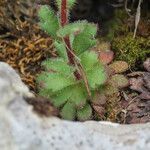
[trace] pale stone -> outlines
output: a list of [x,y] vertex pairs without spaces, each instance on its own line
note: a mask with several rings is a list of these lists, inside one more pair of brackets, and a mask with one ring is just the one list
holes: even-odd
[[1,97],[0,101],[0,105],[1,103],[5,103],[11,100],[17,95],[18,97],[18,95],[27,96],[33,96],[33,95],[29,90],[27,86],[21,81],[21,79],[14,69],[11,67],[6,63],[2,62],[0,62],[0,99]]
[[[14,80],[11,79],[15,78],[15,75],[7,78],[0,76],[0,138],[0,150],[150,150],[150,123],[138,125],[121,125],[113,123],[108,122],[104,122],[88,121],[83,123],[79,122],[71,122],[58,119],[53,117],[49,118],[41,117],[34,113],[31,106],[27,104],[23,98],[24,95],[30,95],[28,90],[19,90],[17,92],[10,86]],[[17,80],[18,84],[23,84],[24,88],[26,87],[21,81]],[[5,76],[5,70],[7,70],[7,68],[4,70],[2,70]],[[13,69],[12,72],[15,73]],[[9,98],[6,96],[9,95]]]

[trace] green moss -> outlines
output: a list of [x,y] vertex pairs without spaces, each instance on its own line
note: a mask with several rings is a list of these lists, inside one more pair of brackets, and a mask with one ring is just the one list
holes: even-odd
[[132,34],[128,34],[127,36],[123,36],[115,38],[114,39],[112,42],[112,48],[114,51],[116,55],[116,60],[121,60],[126,61],[129,65],[130,67],[134,67],[136,62],[145,60],[148,55],[150,55],[150,38],[136,37],[134,40]]

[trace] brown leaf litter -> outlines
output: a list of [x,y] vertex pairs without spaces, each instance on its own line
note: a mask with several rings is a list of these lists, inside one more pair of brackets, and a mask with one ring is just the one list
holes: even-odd
[[18,71],[23,81],[29,86],[31,90],[36,91],[35,78],[37,74],[41,71],[41,62],[48,57],[54,56],[56,55],[53,46],[51,38],[45,34],[40,29],[36,22],[37,10],[34,5],[34,1],[32,0],[26,0],[28,1],[20,0],[4,0],[0,2],[0,61],[2,61],[6,62]]
[[128,123],[126,124],[137,123],[143,123],[150,122],[150,58],[148,58],[144,63],[143,65],[145,69],[145,71],[138,72],[134,72],[127,75],[131,78],[129,79],[130,83],[130,89],[132,90],[132,94],[130,94],[126,95],[126,99],[125,99],[121,101],[122,111],[120,114],[122,119],[122,123]]
[[[4,61],[13,67],[20,75],[22,80],[33,92],[37,92],[37,89],[35,79],[37,74],[41,72],[42,68],[41,67],[41,62],[47,58],[56,56],[55,51],[53,47],[53,43],[51,38],[42,31],[40,29],[37,23],[37,8],[34,7],[34,0],[1,0],[0,3],[0,61]],[[35,98],[27,99],[26,100],[29,104],[33,105],[34,110],[38,113],[45,116],[58,115],[58,112],[48,100],[44,98],[35,96]]]
[[[35,91],[36,90],[35,79],[36,75],[41,71],[41,63],[44,59],[53,55],[54,56],[55,55],[52,43],[52,40],[48,37],[43,37],[42,35],[38,34],[36,34],[36,32],[40,32],[40,30],[38,26],[36,25],[32,25],[26,22],[26,28],[28,28],[28,30],[29,36],[22,36],[17,39],[12,40],[0,39],[0,61],[2,61],[6,62],[10,65],[15,69],[17,70],[20,75],[22,79],[30,88],[30,89]],[[25,32],[23,29],[22,32]]]

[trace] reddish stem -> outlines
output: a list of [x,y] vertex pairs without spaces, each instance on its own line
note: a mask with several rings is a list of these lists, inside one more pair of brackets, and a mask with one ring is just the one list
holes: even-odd
[[70,50],[71,50],[71,47],[69,37],[68,36],[64,38],[64,40],[67,46],[66,49],[67,47],[67,54],[69,59],[69,63],[73,65],[74,65],[74,57]]
[[60,15],[61,21],[61,25],[62,27],[66,25],[67,23],[68,25],[68,16],[67,12],[68,14],[67,9],[67,0],[62,0],[61,5],[61,15],[60,13],[61,17]]
[[[68,24],[68,17],[67,4],[67,0],[62,0],[61,5],[61,12],[60,16],[61,26],[63,27]],[[70,64],[75,65],[74,59],[74,55],[70,52],[73,51],[71,47],[69,36],[68,36],[64,38],[65,44],[66,44],[67,54],[69,61]],[[77,80],[78,78],[78,81],[81,77],[81,76],[78,71],[75,71],[74,74]]]

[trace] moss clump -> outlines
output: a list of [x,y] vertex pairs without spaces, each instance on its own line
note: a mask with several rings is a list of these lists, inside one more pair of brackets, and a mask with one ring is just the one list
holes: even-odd
[[147,38],[137,37],[134,39],[133,40],[133,35],[129,34],[127,36],[123,36],[115,38],[112,42],[112,48],[114,51],[116,55],[116,60],[121,60],[126,61],[129,65],[130,67],[134,67],[136,63],[136,62],[145,60],[148,55],[150,55],[150,38]]

